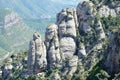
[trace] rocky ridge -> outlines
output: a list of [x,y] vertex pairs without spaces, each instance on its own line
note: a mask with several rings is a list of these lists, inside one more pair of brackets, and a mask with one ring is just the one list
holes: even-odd
[[[118,20],[117,22],[117,17],[119,18],[120,16],[119,12],[120,7],[117,5],[113,5],[113,3],[116,4],[120,4],[119,2],[109,2],[109,4],[105,3],[104,0],[98,0],[94,1],[90,0],[92,1],[85,1],[81,3],[79,3],[76,9],[70,8],[64,9],[60,12],[57,14],[57,18],[56,23],[51,24],[46,28],[45,37],[45,41],[42,41],[41,38],[40,34],[37,32],[33,34],[33,39],[30,43],[29,47],[28,58],[27,63],[28,63],[27,67],[28,71],[28,75],[30,75],[34,74],[41,78],[41,77],[50,79],[51,80],[74,80],[72,79],[79,80],[93,80],[93,79],[97,80],[101,80],[105,79],[106,80],[110,79],[114,79],[118,78],[114,75],[120,72],[119,65],[120,61],[119,54],[119,40],[120,32],[118,29],[120,28],[119,25],[120,25]],[[112,22],[116,22],[114,26]],[[109,27],[107,23],[110,23],[110,27]],[[116,20],[111,22],[112,21],[110,19]],[[108,20],[109,22],[104,22]]]
[[[48,69],[52,68],[54,69],[59,68],[62,74],[57,74],[63,77],[66,77],[66,79],[68,75],[70,79],[72,78],[78,67],[77,67],[80,62],[83,65],[80,67],[83,67],[80,73],[81,73],[81,76],[85,71],[83,70],[86,70],[88,74],[93,68],[102,58],[100,57],[105,51],[106,44],[107,38],[106,32],[104,30],[103,24],[101,20],[102,17],[106,17],[110,16],[114,17],[119,16],[118,12],[119,12],[119,7],[114,7],[116,8],[112,9],[108,6],[103,4],[103,3],[99,4],[95,4],[91,1],[84,1],[83,3],[79,3],[76,9],[70,8],[64,9],[60,12],[57,15],[57,20],[55,24],[50,24],[46,30],[45,38],[46,52],[47,50],[46,55],[47,63],[46,67],[48,67]],[[113,69],[114,70],[110,72],[118,71]],[[31,56],[31,58],[33,57],[35,56]],[[41,59],[39,56],[39,60]],[[114,10],[118,9],[117,11]],[[103,12],[106,11],[108,12]],[[30,45],[31,46],[34,44]],[[118,65],[117,63],[116,66]]]

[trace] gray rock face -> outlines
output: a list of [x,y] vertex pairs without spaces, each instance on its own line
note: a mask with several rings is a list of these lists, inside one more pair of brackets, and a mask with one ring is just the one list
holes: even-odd
[[108,72],[113,73],[118,73],[120,70],[120,64],[119,66],[120,62],[120,30],[118,33],[117,31],[114,35],[114,39],[113,37],[110,44],[108,47],[107,54],[106,52],[106,57],[105,60],[106,58],[105,62],[106,70],[107,68]]
[[69,67],[69,71],[68,74],[72,76],[73,76],[73,75],[77,69],[78,57],[79,56],[73,56],[72,59],[69,60],[69,65],[68,63]]
[[101,23],[100,20],[96,20],[96,25],[95,29],[97,33],[98,39],[99,41],[105,39],[106,35],[105,37],[105,32],[104,31]]
[[[40,38],[40,35],[37,33],[34,34],[33,39],[30,44],[30,50],[28,59],[29,73],[35,73],[33,72],[40,73],[42,69],[46,67],[47,64],[48,69],[52,68],[57,69],[59,68],[62,74],[60,74],[56,72],[52,78],[52,80],[60,79],[60,77],[61,75],[64,79],[67,75],[72,77],[75,72],[77,69],[78,62],[82,68],[81,67],[80,73],[83,74],[86,69],[86,72],[91,71],[93,68],[100,60],[101,55],[104,51],[103,47],[105,47],[105,43],[106,37],[100,18],[104,16],[107,17],[110,15],[114,17],[116,16],[116,11],[113,9],[111,9],[107,6],[106,6],[99,7],[104,3],[101,2],[99,5],[98,3],[94,4],[90,1],[86,2],[85,0],[83,3],[78,4],[77,8],[76,10],[72,8],[63,9],[59,14],[58,12],[56,24],[52,24],[47,27],[45,35],[45,46],[44,44]],[[113,71],[119,71],[119,59],[120,61],[119,55],[119,48],[116,47],[118,46],[115,42],[112,46],[111,52],[107,57],[106,63],[105,63],[110,70]],[[95,8],[96,6],[101,8],[98,9],[98,10]],[[119,8],[118,7],[118,11],[117,15],[119,12]],[[114,59],[111,59],[111,57],[114,57]],[[118,41],[116,42],[119,42],[119,39],[117,38]],[[96,15],[100,15],[100,17],[98,16]],[[118,54],[114,54],[114,53],[118,53]],[[47,53],[47,57],[46,59],[46,55]],[[115,68],[115,69],[113,68],[114,66]],[[104,11],[106,10],[107,12]],[[46,49],[45,47],[46,44]],[[46,61],[47,59],[47,63]],[[115,65],[114,63],[115,61]]]
[[68,59],[72,57],[74,54],[76,50],[76,45],[74,39],[70,37],[63,37],[60,41],[60,48],[62,55],[63,53],[63,58],[68,58]]
[[58,34],[57,29],[58,31],[58,26],[55,24],[51,24],[46,30],[46,37],[45,41],[47,48],[47,52],[48,64],[49,62],[48,66],[51,67],[60,67],[61,63],[61,55],[59,49],[59,45]]
[[34,71],[35,58],[35,42],[34,41],[30,41],[29,49],[28,60],[28,70],[29,74],[32,74]]
[[108,17],[110,15],[116,17],[116,13],[114,9],[110,9],[108,6],[104,6],[104,4],[99,10],[99,12],[98,12],[100,15],[100,17]]
[[[70,71],[69,73],[72,77],[74,72],[75,72],[76,68],[74,65],[74,69],[72,65],[72,60],[74,60],[77,62],[78,57],[77,56],[75,60],[75,58],[73,59],[73,56],[76,50],[76,43],[73,37],[69,36],[70,37],[65,37],[61,36],[63,37],[58,37],[59,33],[58,34],[58,29],[61,27],[59,27],[55,24],[51,24],[46,30],[46,37],[45,41],[47,48],[47,54],[48,64],[49,62],[48,66],[49,68],[53,67],[51,68],[56,67],[61,67],[71,69],[71,73]],[[69,63],[70,62],[69,66],[64,66],[64,67],[62,65],[65,63],[63,62],[67,60],[70,59]],[[52,79],[55,80],[59,78],[59,75],[57,74],[56,73]],[[77,65],[76,63],[73,64]],[[69,64],[67,63],[66,63],[64,64]],[[60,39],[60,43],[59,41]]]
[[[92,39],[93,38],[92,25],[90,24],[94,23],[94,15],[92,14],[93,10],[92,6],[93,6],[92,2],[88,2],[84,1],[84,3],[79,3],[77,7],[77,14],[79,25],[78,27],[80,35],[82,35],[84,38],[84,43],[85,43],[84,47],[86,47],[84,54],[85,54],[86,51],[86,53],[90,50],[92,43],[91,45],[89,39],[91,38]],[[82,46],[79,46],[79,50],[80,49],[78,54],[80,58],[81,51],[80,53],[81,49]],[[90,23],[91,22],[93,23]]]
[[57,73],[59,72],[55,72],[51,80],[61,80],[61,78],[59,74]]
[[65,64],[63,65],[66,67],[63,67],[63,72],[62,76],[67,76],[68,74],[71,78],[77,69],[77,67],[78,63],[77,65],[78,61],[78,56],[74,56],[71,58],[66,60]]
[[68,8],[63,10],[57,15],[57,24],[59,28],[58,27],[59,33],[59,37],[61,38],[67,36],[69,36],[75,38],[76,36],[76,28],[78,25],[77,19],[76,10],[72,8]]
[[[63,10],[59,13],[58,12],[57,18],[58,32],[60,44],[60,52],[62,55],[62,60],[63,60],[67,61],[65,60],[70,59],[72,58],[76,51],[76,38],[77,34],[76,33],[76,29],[78,26],[78,22],[77,17],[76,10],[72,8],[68,8]],[[63,63],[64,65],[64,62]]]
[[33,39],[30,43],[29,49],[28,60],[28,70],[29,74],[34,73],[34,72],[37,73],[41,72],[45,67],[46,69],[47,64],[46,55],[46,48],[44,44],[44,42],[42,42],[41,38],[39,34],[39,33],[36,32],[35,34],[34,32]]
[[[49,62],[48,66],[49,68],[52,67],[59,67],[63,68],[64,60],[66,63],[66,60],[73,58],[74,55],[76,51],[76,28],[78,25],[76,11],[72,8],[68,8],[66,9],[61,11],[57,16],[57,20],[56,24],[52,24],[49,26],[48,27],[46,30],[45,42],[46,44],[47,50],[47,54],[48,64]],[[75,71],[73,70],[74,71],[70,72],[71,77]],[[67,68],[71,68],[68,66],[64,66],[65,69],[65,67]]]
[[87,56],[85,47],[83,43],[81,43],[79,47],[78,55],[79,59],[84,58]]
[[85,2],[81,4],[81,3],[78,4],[77,9],[77,13],[78,19],[80,30],[81,30],[86,33],[91,31],[91,27],[89,21],[90,19],[92,21],[93,18],[94,20],[93,16],[92,11],[93,13],[93,8],[92,7],[93,5],[90,1],[90,3],[85,1]]
[[96,9],[93,7],[97,6],[90,1],[86,2],[88,1],[84,1],[83,3],[79,3],[77,7],[77,14],[79,25],[78,27],[79,31],[80,34],[83,39],[84,40],[80,41],[80,43],[77,49],[78,49],[78,53],[77,53],[79,58],[82,63],[84,67],[88,69],[88,71],[92,69],[96,64],[98,61],[99,63],[99,56],[101,53],[99,52],[102,52],[103,47],[101,47],[105,44],[103,44],[105,39],[106,38],[105,33],[103,29],[103,27],[99,19],[98,18],[100,17],[95,16],[98,14],[99,15]]
[[[56,24],[52,24],[48,26],[46,30],[45,37],[45,42],[47,49],[49,48],[51,40],[56,37],[57,40],[58,38],[58,26]],[[59,45],[59,42],[56,42],[56,47],[60,46]]]

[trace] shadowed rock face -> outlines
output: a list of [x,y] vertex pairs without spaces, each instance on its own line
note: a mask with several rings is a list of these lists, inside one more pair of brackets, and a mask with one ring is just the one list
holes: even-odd
[[113,37],[114,38],[110,38],[112,39],[110,45],[108,47],[106,57],[105,65],[108,71],[108,72],[113,73],[118,73],[120,70],[120,31],[118,32],[116,32]]

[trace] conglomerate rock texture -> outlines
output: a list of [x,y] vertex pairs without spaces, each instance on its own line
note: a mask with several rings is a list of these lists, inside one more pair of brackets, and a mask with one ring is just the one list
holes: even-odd
[[[114,72],[116,73],[120,71],[119,66],[120,61],[119,54],[120,53],[119,48],[119,32],[115,34],[116,36],[113,35],[114,38],[108,40],[112,41],[108,48],[109,49],[106,49],[107,45],[107,43],[106,42],[111,35],[107,35],[105,31],[109,32],[109,30],[106,30],[101,19],[101,18],[105,18],[110,16],[114,17],[119,16],[120,7],[110,8],[112,7],[108,6],[102,2],[96,3],[98,2],[94,3],[91,1],[84,1],[83,3],[79,3],[76,9],[72,8],[63,9],[62,11],[57,14],[57,18],[56,23],[54,23],[48,26],[45,33],[45,42],[42,41],[39,34],[37,33],[33,34],[33,39],[30,43],[30,45],[28,57],[28,69],[30,74],[35,73],[39,73],[44,72],[44,70],[54,69],[58,69],[60,70],[55,72],[57,73],[52,77],[52,80],[61,79],[59,78],[64,77],[67,79],[71,79],[78,70],[78,66],[80,66],[82,70],[79,70],[79,74],[86,74],[86,76],[92,71],[94,67],[98,64],[102,57],[104,52],[106,51],[104,50],[108,50],[108,54],[106,56],[105,62],[105,66],[108,67],[108,72]],[[58,72],[60,71],[61,73]]]

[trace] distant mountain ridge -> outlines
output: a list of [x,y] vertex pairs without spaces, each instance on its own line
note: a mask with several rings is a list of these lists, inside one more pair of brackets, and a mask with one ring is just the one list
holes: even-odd
[[35,31],[31,29],[24,23],[24,22],[18,14],[13,11],[12,11],[8,9],[0,9],[0,54],[1,52],[0,56],[1,54],[0,58],[0,60],[2,56],[8,52],[16,52],[22,50],[27,49],[27,44],[28,46],[29,39],[31,39],[31,36],[29,34],[33,35],[31,34]]
[[70,0],[63,0],[65,1],[61,0],[41,0],[43,1],[37,0],[31,0],[33,1],[27,0],[10,0],[12,1],[6,0],[0,0],[0,8],[10,8],[16,12],[19,13],[20,16],[24,18],[32,18],[36,19],[43,18],[49,18],[53,17],[51,18],[55,17],[54,18],[57,16],[52,14],[55,14],[63,8],[72,7],[76,7],[75,3],[76,4],[81,1],[83,0],[74,0],[68,1]]

